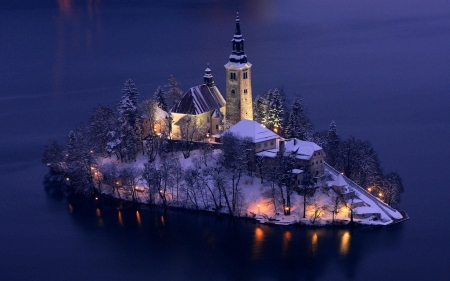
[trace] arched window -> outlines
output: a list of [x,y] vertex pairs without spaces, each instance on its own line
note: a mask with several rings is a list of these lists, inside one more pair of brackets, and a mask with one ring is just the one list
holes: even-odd
[[231,91],[231,94],[235,94],[235,90],[233,88]]

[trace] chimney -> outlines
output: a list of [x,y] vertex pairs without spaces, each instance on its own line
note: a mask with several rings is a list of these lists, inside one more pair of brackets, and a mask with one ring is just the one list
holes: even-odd
[[294,145],[296,145],[297,141],[296,137],[295,139],[294,137]]

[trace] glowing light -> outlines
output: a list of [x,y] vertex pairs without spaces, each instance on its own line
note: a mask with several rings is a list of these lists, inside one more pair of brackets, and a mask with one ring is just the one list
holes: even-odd
[[372,190],[372,188],[369,187],[368,190],[370,193]]
[[347,230],[343,235],[341,239],[340,250],[340,254],[344,256],[348,254],[350,241],[350,234]]
[[122,215],[120,211],[118,211],[118,221],[120,226],[124,226],[123,221]]
[[99,208],[96,208],[96,216],[99,217],[101,216],[101,212]]
[[160,217],[162,225],[165,226],[165,220],[163,215],[161,215],[161,219]]
[[71,180],[67,177],[66,180],[67,181]]
[[140,215],[139,211],[136,211],[136,216],[137,222],[140,228],[142,228],[141,218]]
[[382,198],[383,194],[381,192],[378,194],[380,198],[381,196]]
[[314,256],[317,252],[318,246],[318,236],[316,232],[315,231],[311,239],[311,249]]
[[283,237],[282,250],[282,254],[283,256],[287,256],[289,248],[289,246],[292,236],[291,232],[288,230],[284,232]]
[[69,212],[72,213],[73,212],[73,208],[71,204],[68,204]]

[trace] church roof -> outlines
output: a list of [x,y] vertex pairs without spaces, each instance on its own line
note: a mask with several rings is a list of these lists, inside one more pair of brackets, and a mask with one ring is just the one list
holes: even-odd
[[279,136],[263,126],[257,122],[252,120],[243,119],[230,128],[225,132],[230,132],[239,136],[242,138],[246,138],[248,137],[252,139],[253,143],[256,143],[264,141],[273,139],[280,138]]
[[226,103],[222,95],[216,86],[214,85],[210,87],[205,84],[197,86],[191,88],[181,97],[180,101],[171,108],[171,112],[174,113],[197,115],[223,107]]

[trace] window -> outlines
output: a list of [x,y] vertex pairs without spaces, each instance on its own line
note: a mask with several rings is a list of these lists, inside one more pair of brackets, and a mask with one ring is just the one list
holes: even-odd
[[273,141],[271,141],[270,143],[271,147],[273,145]]
[[320,163],[322,163],[322,160],[320,160]]
[[235,94],[235,90],[233,88],[231,91],[231,94]]
[[247,94],[247,89],[244,89],[244,94]]
[[236,73],[234,72],[230,72],[230,80],[236,80]]
[[219,125],[216,125],[216,130],[220,129],[219,128]]
[[265,142],[264,145],[264,147],[267,147],[267,142]]
[[258,148],[261,148],[261,143],[258,143]]
[[247,79],[248,77],[248,72],[243,72],[243,79]]

